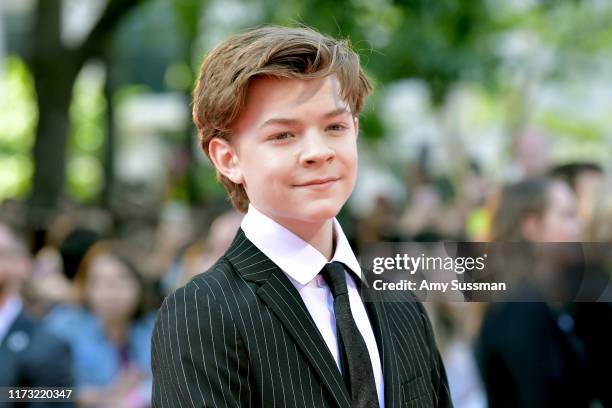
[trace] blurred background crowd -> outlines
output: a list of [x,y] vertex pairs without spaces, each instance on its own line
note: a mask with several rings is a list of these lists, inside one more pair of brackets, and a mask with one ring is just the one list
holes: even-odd
[[[612,3],[605,0],[449,0],[445,1],[391,0],[172,0],[3,0],[0,4],[0,385],[76,386],[79,407],[147,407],[150,399],[150,337],[156,309],[167,293],[208,268],[228,248],[242,218],[232,210],[212,168],[199,149],[190,116],[190,94],[202,56],[227,35],[261,23],[306,24],[331,35],[349,38],[377,87],[361,119],[359,176],[355,192],[338,218],[357,253],[364,243],[380,241],[439,241],[612,242]],[[449,377],[455,406],[612,406],[609,383],[612,360],[612,314],[609,303],[531,304],[448,303],[428,304]]]

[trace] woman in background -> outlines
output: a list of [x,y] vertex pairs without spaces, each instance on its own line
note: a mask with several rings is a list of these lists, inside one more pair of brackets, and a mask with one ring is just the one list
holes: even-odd
[[[476,347],[477,360],[485,386],[490,407],[586,407],[601,398],[593,388],[586,358],[588,344],[580,337],[573,302],[553,303],[526,301],[517,301],[510,303],[491,303],[487,309]],[[567,183],[552,179],[529,179],[503,187],[492,222],[492,241],[523,243],[523,254],[517,254],[512,261],[517,265],[506,263],[505,268],[522,270],[513,272],[533,277],[532,282],[538,282],[536,275],[542,272],[538,267],[550,255],[559,256],[557,249],[559,245],[545,243],[576,242],[561,248],[575,248],[582,239],[582,227],[577,214],[575,197]],[[547,251],[533,259],[532,267],[526,266],[524,259],[533,248],[543,248]],[[569,271],[559,269],[550,271],[546,276],[558,278]],[[561,279],[549,279],[547,286],[540,288],[545,290]]]
[[117,244],[106,242],[99,242],[88,251],[75,276],[75,285],[80,296],[81,308],[64,307],[46,318],[52,331],[70,342],[74,357],[74,373],[79,392],[79,405],[85,407],[146,407],[150,405],[151,384],[150,361],[150,340],[154,317],[144,314],[146,290],[143,278],[128,260],[122,255]]

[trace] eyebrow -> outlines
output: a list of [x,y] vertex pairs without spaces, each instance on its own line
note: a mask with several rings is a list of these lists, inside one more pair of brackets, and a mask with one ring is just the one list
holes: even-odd
[[[275,124],[289,125],[293,125],[301,122],[300,120],[292,118],[270,118],[261,124],[258,128],[263,128],[263,127]],[[350,113],[350,111],[345,107],[339,108],[326,113],[320,118],[326,119],[343,114]]]

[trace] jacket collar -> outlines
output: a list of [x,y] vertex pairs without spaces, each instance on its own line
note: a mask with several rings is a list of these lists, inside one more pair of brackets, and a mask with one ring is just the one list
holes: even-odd
[[350,408],[350,399],[341,375],[327,346],[296,289],[282,270],[250,241],[246,237],[242,229],[239,229],[234,241],[225,255],[240,277],[247,281],[257,284],[256,294],[271,310],[283,325],[319,377],[319,379],[335,398],[338,407]]
[[332,259],[328,261],[319,251],[291,231],[256,209],[253,205],[249,205],[248,211],[241,223],[241,228],[246,236],[256,247],[279,267],[283,272],[300,285],[307,285],[322,270],[326,263],[336,261],[345,265],[357,276],[361,278],[361,271],[360,266],[340,225],[336,219],[332,219],[335,239],[335,250]]

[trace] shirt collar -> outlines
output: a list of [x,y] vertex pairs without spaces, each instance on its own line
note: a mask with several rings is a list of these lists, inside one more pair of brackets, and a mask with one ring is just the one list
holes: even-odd
[[[315,278],[328,261],[318,250],[292,232],[258,210],[250,204],[247,213],[241,222],[241,227],[248,239],[277,265],[293,280],[302,285],[306,285]],[[361,268],[338,221],[334,217],[333,222],[334,231],[336,238],[336,246],[334,254],[330,262],[341,262],[361,279]]]

